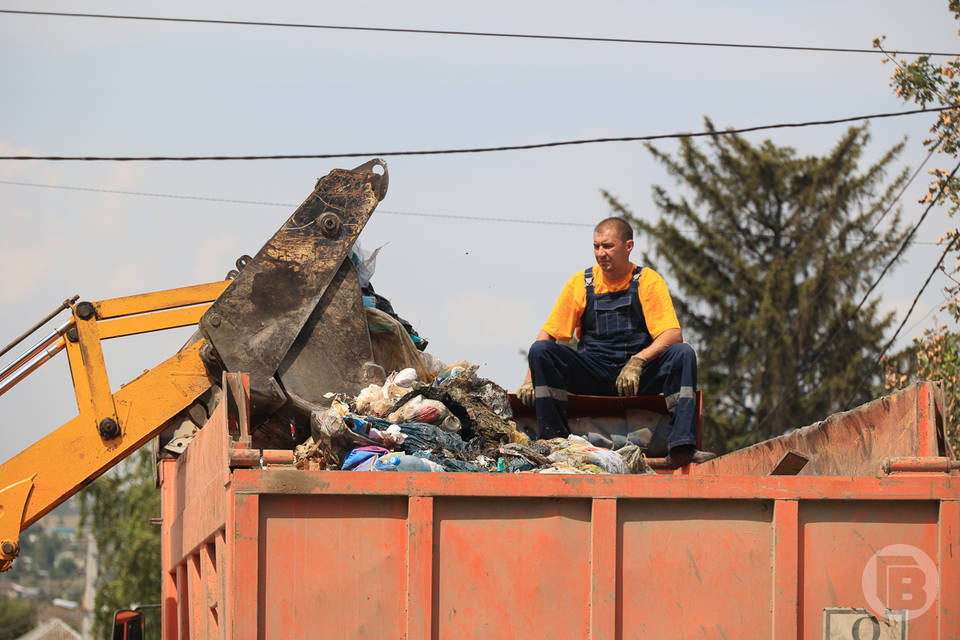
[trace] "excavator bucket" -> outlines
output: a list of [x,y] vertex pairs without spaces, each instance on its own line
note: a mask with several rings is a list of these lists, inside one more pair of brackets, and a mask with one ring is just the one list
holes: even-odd
[[245,263],[229,286],[200,319],[199,328],[209,344],[204,359],[228,371],[249,373],[254,416],[266,417],[287,404],[295,410],[326,403],[322,396],[330,391],[356,394],[364,385],[384,380],[384,369],[374,363],[358,277],[348,254],[375,208],[387,193],[388,177],[385,162],[376,158],[352,170],[336,169],[319,179],[313,192],[256,255]]

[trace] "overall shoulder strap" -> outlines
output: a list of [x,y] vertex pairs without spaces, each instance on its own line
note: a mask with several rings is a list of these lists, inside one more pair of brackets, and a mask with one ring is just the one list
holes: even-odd
[[631,279],[630,286],[632,307],[636,315],[645,326],[645,322],[642,307],[638,290],[638,285],[642,269],[640,266],[635,266]]
[[593,280],[593,267],[589,267],[584,270],[583,274],[585,287],[588,294],[592,294],[594,285]]

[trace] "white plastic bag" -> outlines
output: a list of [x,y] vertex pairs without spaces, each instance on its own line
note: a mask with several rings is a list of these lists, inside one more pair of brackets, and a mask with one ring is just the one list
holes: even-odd
[[387,379],[387,381],[395,385],[409,389],[412,388],[413,384],[418,381],[418,376],[416,370],[413,368],[406,368],[392,374]]
[[366,286],[373,277],[376,265],[376,259],[379,252],[386,244],[380,246],[371,253],[366,252],[357,241],[351,250],[350,257],[357,271],[361,287]]

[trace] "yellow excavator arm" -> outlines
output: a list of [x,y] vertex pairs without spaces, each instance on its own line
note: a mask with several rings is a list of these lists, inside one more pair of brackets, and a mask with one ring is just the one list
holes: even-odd
[[[273,416],[293,423],[318,405],[327,391],[355,393],[368,383],[383,381],[384,369],[375,363],[358,280],[349,252],[388,186],[385,162],[373,160],[352,170],[336,169],[318,181],[313,191],[253,258],[242,257],[230,280],[96,302],[64,301],[73,313],[68,321],[0,373],[0,395],[60,351],[67,350],[79,415],[0,466],[0,572],[8,569],[19,552],[19,533],[158,434],[172,418],[192,404],[227,371],[249,373],[254,415],[263,421]],[[101,340],[197,324],[200,336],[173,356],[112,393],[104,361]]]
[[74,317],[57,331],[62,334],[44,353],[46,359],[65,349],[67,353],[79,411],[77,416],[0,466],[0,571],[6,570],[19,552],[19,533],[155,436],[167,421],[195,400],[211,386],[211,380],[199,353],[205,343],[202,339],[188,346],[169,359],[124,385],[115,393],[111,393],[100,340],[196,324],[204,311],[226,288],[229,282],[216,282],[208,284],[92,303],[84,302],[70,306]]

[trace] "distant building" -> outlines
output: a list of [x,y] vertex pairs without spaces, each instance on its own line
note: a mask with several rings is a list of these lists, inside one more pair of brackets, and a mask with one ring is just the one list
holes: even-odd
[[17,638],[16,640],[82,640],[81,635],[75,631],[60,619],[56,618],[51,618],[39,624],[31,631]]
[[55,598],[52,602],[53,605],[59,607],[70,610],[75,610],[79,608],[79,603],[75,601],[68,600],[60,598]]

